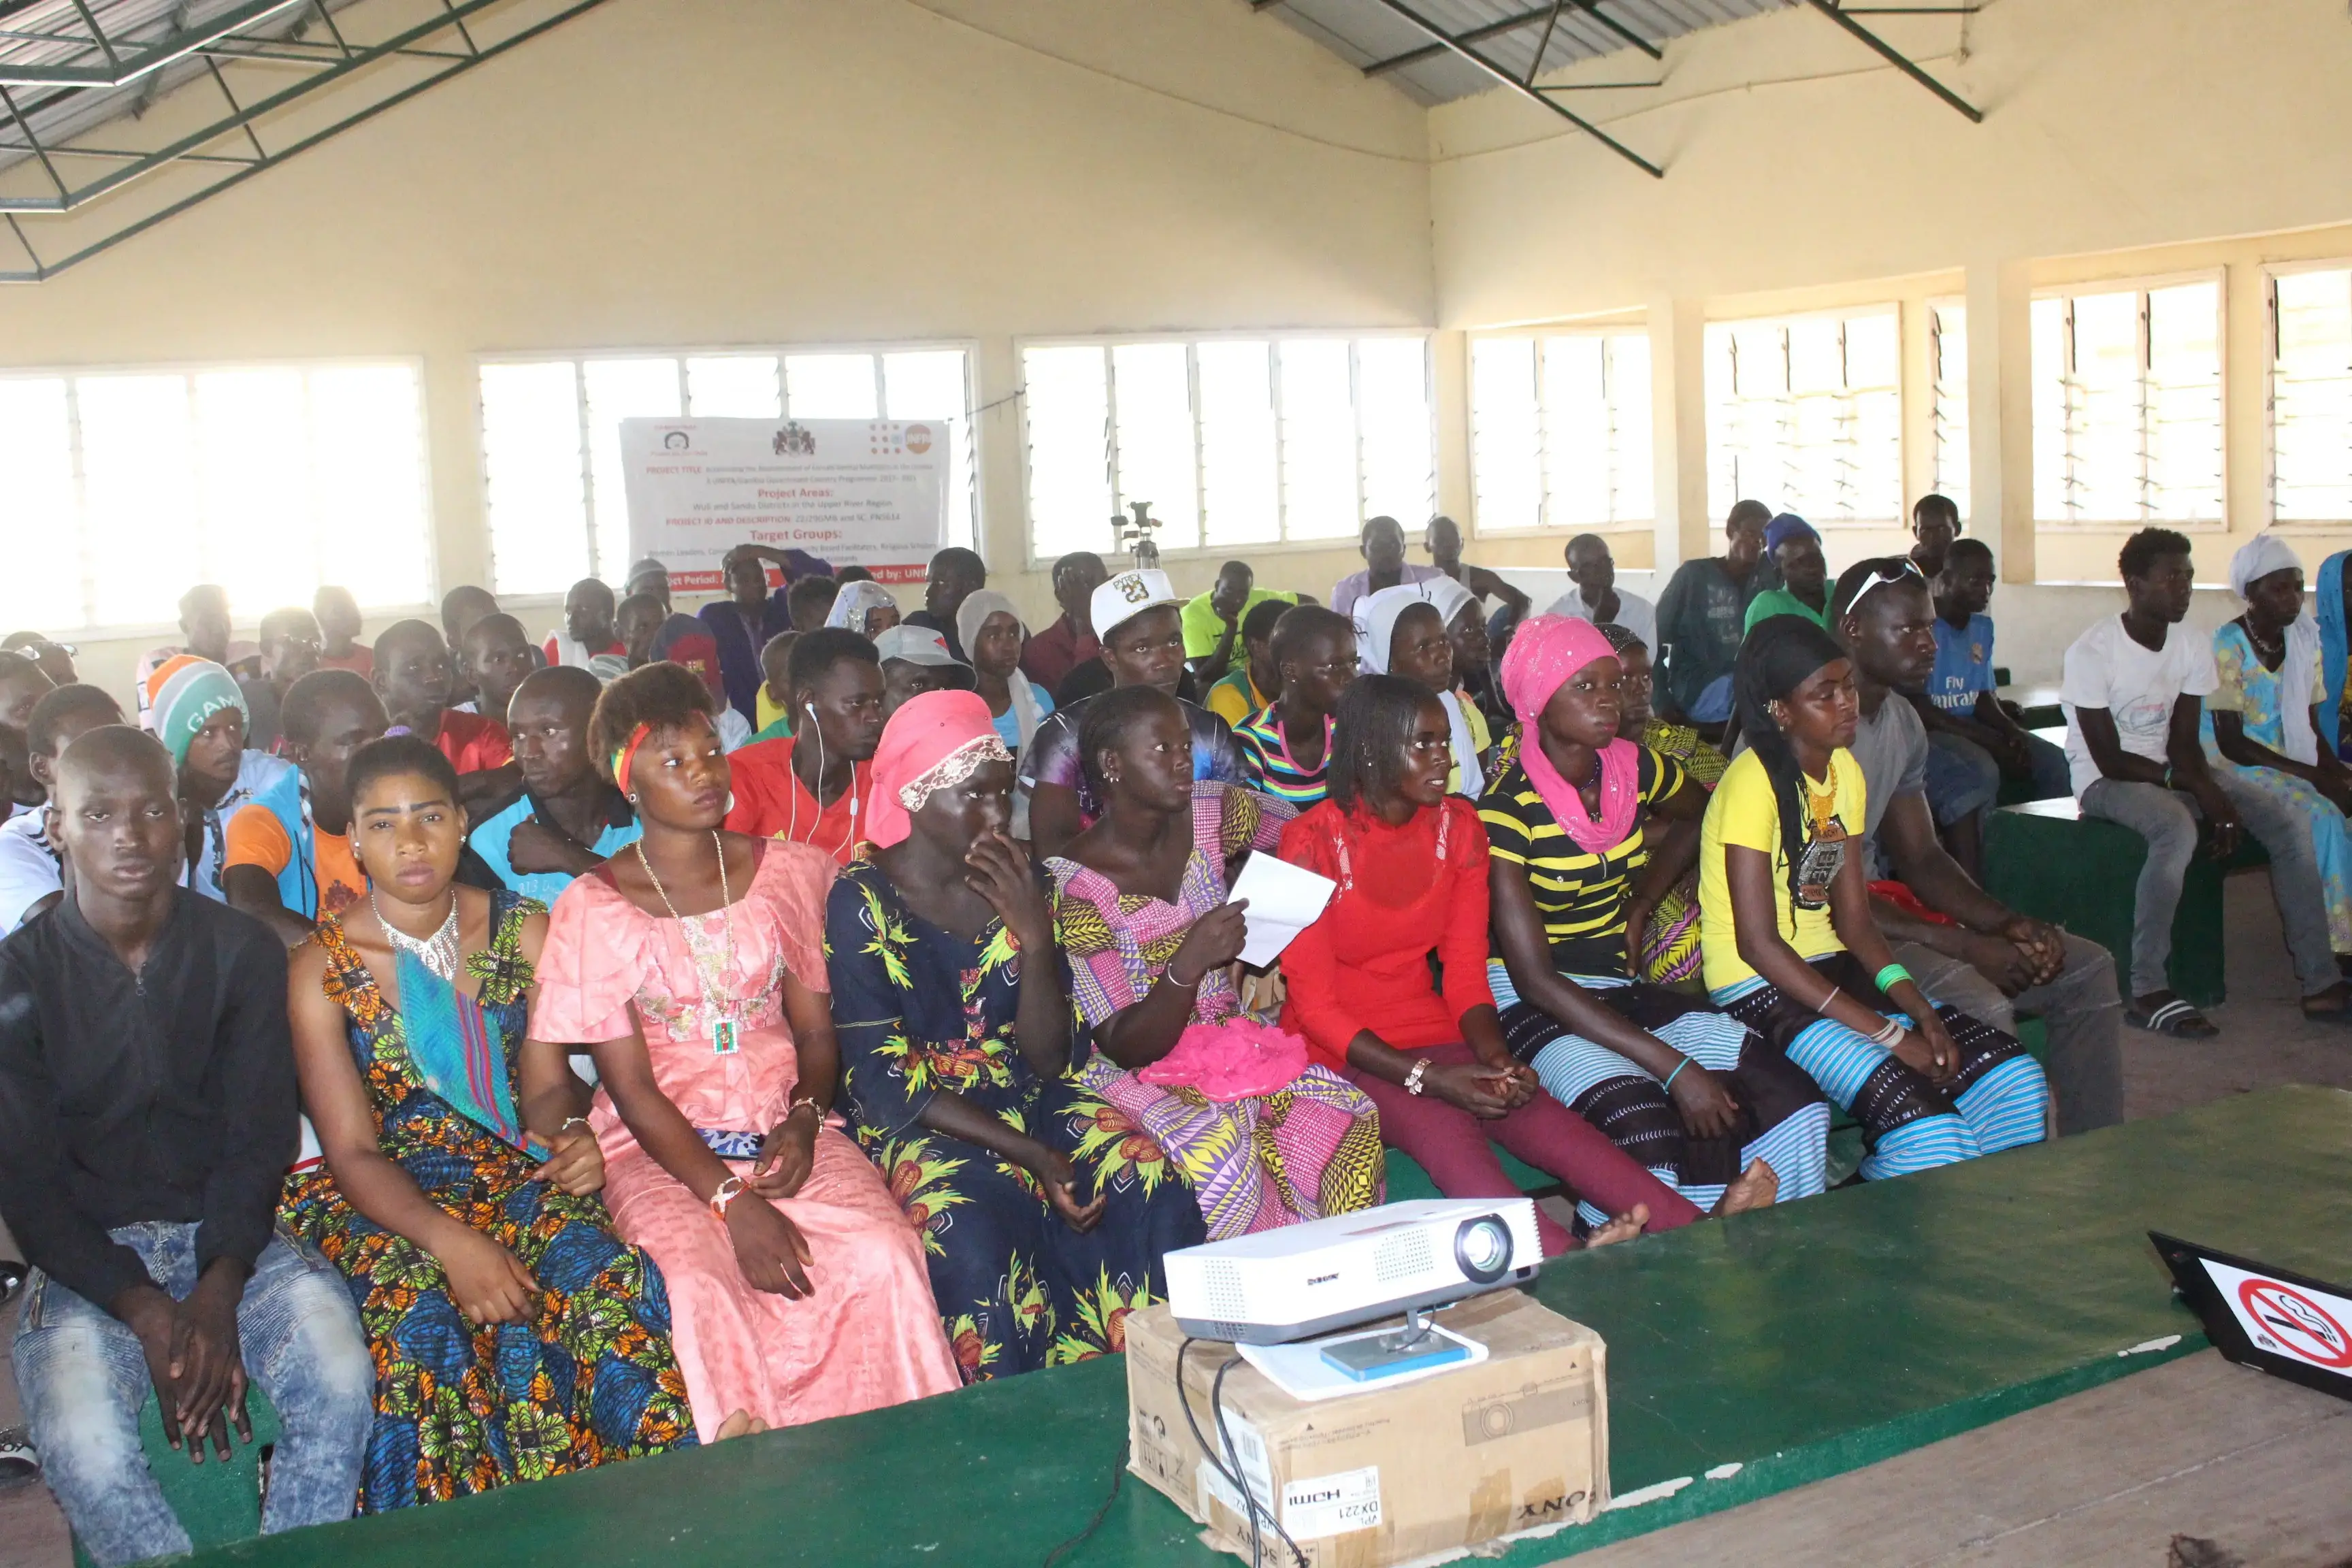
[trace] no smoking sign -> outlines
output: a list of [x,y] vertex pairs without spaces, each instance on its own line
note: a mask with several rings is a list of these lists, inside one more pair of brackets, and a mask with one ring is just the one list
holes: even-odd
[[2352,1300],[2303,1285],[2294,1285],[2206,1258],[2202,1265],[2253,1347],[2352,1380]]

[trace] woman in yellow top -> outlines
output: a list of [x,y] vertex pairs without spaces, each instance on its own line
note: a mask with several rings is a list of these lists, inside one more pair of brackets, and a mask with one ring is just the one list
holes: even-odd
[[1871,913],[1862,835],[1866,817],[1863,771],[1849,750],[1860,711],[1849,658],[1829,634],[1804,617],[1773,617],[1750,630],[1734,668],[1734,703],[1751,748],[1733,760],[1713,795],[1702,826],[1700,868],[1704,978],[1715,1003],[1780,1049],[1865,1129],[1864,1178],[1900,1175],[2042,1139],[2048,1089],[2041,1068],[2014,1038],[1952,1008],[1935,1006],[1898,963]]

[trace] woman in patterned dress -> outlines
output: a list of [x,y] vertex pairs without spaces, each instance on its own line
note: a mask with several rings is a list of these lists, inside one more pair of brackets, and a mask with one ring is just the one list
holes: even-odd
[[1364,1094],[1325,1068],[1308,1064],[1303,1041],[1266,1047],[1253,1068],[1267,1090],[1213,1097],[1192,1082],[1150,1082],[1193,1026],[1227,1026],[1241,1006],[1227,968],[1244,945],[1244,905],[1226,903],[1230,875],[1248,850],[1273,851],[1290,810],[1270,797],[1192,777],[1188,731],[1177,702],[1150,687],[1110,691],[1090,703],[1080,734],[1081,761],[1104,814],[1048,863],[1056,933],[1072,963],[1074,1001],[1098,1049],[1081,1069],[1078,1081],[1136,1122],[1192,1179],[1213,1240],[1349,1211],[1381,1203],[1384,1186],[1378,1116]]
[[1204,1226],[1189,1185],[1126,1117],[1067,1076],[1074,1047],[1066,982],[1041,883],[1009,831],[1013,763],[982,698],[968,691],[919,695],[893,714],[876,755],[868,842],[834,886],[828,900],[827,961],[853,1131],[920,1230],[940,1321],[967,1384],[1122,1350],[1125,1314],[1165,1297],[1164,1253],[1204,1239]]
[[2320,737],[2327,693],[2322,668],[2322,629],[2304,610],[2303,570],[2287,544],[2265,533],[2238,551],[2231,563],[2231,586],[2246,604],[2245,613],[2212,634],[2217,684],[2204,700],[2204,736],[2209,753],[2244,780],[2298,810],[2309,822],[2334,952],[2352,956],[2352,840],[2345,808],[2352,804],[2352,773]]
[[[375,889],[368,905],[320,920],[316,939],[292,955],[290,1011],[304,1103],[320,1137],[326,1165],[290,1179],[281,1217],[346,1275],[376,1360],[378,1411],[365,1457],[360,1507],[369,1512],[447,1499],[694,1443],[684,1384],[673,1354],[665,1281],[645,1253],[619,1242],[597,1191],[604,1174],[593,1137],[576,1117],[587,1096],[559,1052],[523,1039],[547,917],[533,902],[452,885],[466,826],[452,767],[432,744],[404,736],[370,743],[351,763],[353,850]],[[527,1089],[559,1111],[543,1142],[526,1133],[518,1108]]]

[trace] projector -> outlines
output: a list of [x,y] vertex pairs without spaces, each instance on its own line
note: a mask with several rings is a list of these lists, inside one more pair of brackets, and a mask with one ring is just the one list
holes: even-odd
[[1541,1259],[1533,1199],[1406,1201],[1171,1252],[1164,1259],[1171,1312],[1185,1334],[1241,1343],[1278,1344],[1454,1301],[1531,1279]]

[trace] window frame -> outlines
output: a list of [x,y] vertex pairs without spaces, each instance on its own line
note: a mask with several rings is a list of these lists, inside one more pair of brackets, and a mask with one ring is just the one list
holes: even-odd
[[1973,425],[1970,405],[1971,371],[1965,369],[1958,384],[1957,462],[1962,497],[1956,499],[1943,471],[1947,428],[1945,416],[1947,383],[1941,349],[1945,335],[1940,313],[1948,310],[1960,313],[1962,357],[1966,360],[1969,302],[1964,293],[1931,293],[1921,304],[1921,324],[1927,353],[1925,389],[1927,398],[1926,423],[1928,444],[1926,468],[1932,492],[1956,500],[1963,532],[1971,520],[1975,493],[1972,448]]
[[[1550,477],[1551,434],[1549,407],[1543,396],[1544,343],[1554,338],[1651,337],[1646,318],[1596,322],[1589,321],[1466,331],[1464,336],[1464,448],[1470,537],[1481,539],[1536,539],[1590,532],[1604,536],[1654,533],[1656,524],[1658,488],[1655,474],[1658,446],[1655,391],[1660,376],[1654,342],[1649,344],[1652,398],[1648,462],[1652,473],[1650,517],[1592,524],[1552,521],[1549,510],[1553,490]],[[1480,341],[1528,340],[1533,342],[1537,428],[1538,523],[1533,527],[1487,526],[1478,509],[1475,350]]]
[[[183,378],[193,399],[194,377],[206,374],[273,371],[317,372],[343,369],[404,368],[411,373],[415,400],[416,470],[424,533],[424,576],[431,600],[361,606],[370,618],[436,613],[442,576],[427,365],[424,355],[394,353],[260,357],[248,360],[206,359],[0,366],[0,381],[61,380],[65,385],[68,457],[81,567],[74,584],[79,616],[89,616],[95,601],[96,563],[93,543],[83,531],[87,479],[78,379],[174,375]],[[156,623],[83,621],[78,624],[40,626],[44,634],[99,642],[170,636],[180,630],[177,619]]]
[[[1813,515],[1810,506],[1804,516],[1818,531],[1863,531],[1909,530],[1911,441],[1909,392],[1905,364],[1916,331],[1913,312],[1922,302],[1914,296],[1899,293],[1891,298],[1880,293],[1845,302],[1793,310],[1740,310],[1733,313],[1708,313],[1701,325],[1699,391],[1703,460],[1706,466],[1709,515],[1726,515],[1731,501],[1718,503],[1713,492],[1716,445],[1712,427],[1715,401],[1706,384],[1711,357],[1707,336],[1713,329],[1733,330],[1750,323],[1780,323],[1784,331],[1798,322],[1828,319],[1842,321],[1883,315],[1894,322],[1895,356],[1894,383],[1895,437],[1894,511],[1886,518],[1832,518]],[[1916,330],[1933,333],[1932,319],[1919,320]],[[1850,384],[1839,395],[1850,399],[1857,395]],[[1784,393],[1789,399],[1817,395]],[[1932,377],[1927,393],[1933,397]]]
[[[1286,537],[1287,503],[1284,468],[1279,346],[1286,341],[1340,341],[1348,343],[1351,406],[1356,412],[1355,485],[1359,533],[1366,515],[1360,366],[1355,344],[1369,339],[1412,339],[1421,342],[1429,440],[1432,516],[1438,515],[1441,478],[1440,406],[1434,356],[1436,329],[1418,327],[1365,329],[1330,328],[1236,329],[1015,336],[1012,347],[1018,393],[1015,398],[1024,563],[1031,571],[1047,571],[1062,552],[1044,557],[1036,552],[1025,357],[1032,349],[1098,348],[1103,352],[1106,378],[1106,456],[1114,503],[1118,505],[1117,389],[1110,365],[1110,351],[1122,346],[1178,344],[1184,346],[1193,448],[1196,505],[1205,506],[1206,490],[1197,345],[1209,342],[1263,342],[1269,345],[1269,392],[1275,428],[1275,510],[1280,539],[1245,545],[1213,544],[1160,548],[1162,561],[1225,560],[1245,551],[1258,556],[1356,548],[1346,536],[1296,540]],[[1430,520],[1402,520],[1409,537]],[[1108,561],[1125,554],[1115,546],[1097,552]]]
[[[2296,532],[2340,532],[2352,524],[2352,515],[2332,519],[2291,518],[2281,515],[2278,501],[2277,383],[2280,326],[2276,286],[2279,278],[2319,272],[2352,272],[2352,255],[2306,260],[2263,263],[2260,268],[2264,320],[2263,323],[2263,484],[2264,527]],[[2352,292],[2352,277],[2347,277],[2347,292]],[[2225,395],[2228,379],[2225,367]]]
[[[601,347],[593,350],[504,350],[469,355],[469,385],[485,577],[495,576],[489,468],[481,372],[485,366],[569,363],[574,369],[585,531],[592,570],[603,564],[597,562],[593,458],[585,367],[592,363],[668,358],[677,361],[681,408],[688,408],[688,362],[693,358],[775,357],[780,396],[788,405],[790,394],[783,361],[787,356],[813,354],[866,354],[874,360],[877,411],[887,408],[882,365],[884,356],[894,353],[957,351],[964,354],[965,420],[971,468],[970,547],[986,556],[986,479],[980,429],[981,342],[972,338],[920,339]],[[535,607],[561,605],[564,593],[500,593],[500,604]],[[624,575],[630,562],[617,564]]]
[[[2033,444],[2036,385],[2032,350],[2032,308],[2042,300],[2071,300],[2086,295],[2133,293],[2139,295],[2138,331],[2142,397],[2145,404],[2149,352],[2148,293],[2170,288],[2204,283],[2215,289],[2216,396],[2219,464],[2217,516],[2209,520],[2182,520],[2150,517],[2074,521],[2041,517],[2037,501],[2029,502],[2028,512],[2034,531],[2094,536],[2125,533],[2157,526],[2186,534],[2228,535],[2231,527],[2230,425],[2234,378],[2231,368],[2230,267],[2220,265],[2169,272],[2126,274],[2036,286],[2027,299],[2027,348],[2023,383],[2027,395],[2029,446],[2026,471],[2029,496],[2036,489],[2038,452]],[[2145,491],[2147,450],[2142,447],[2142,487]]]

